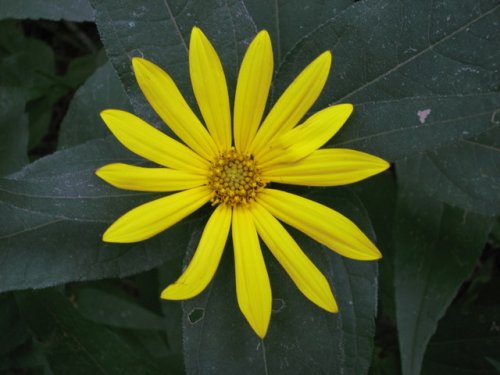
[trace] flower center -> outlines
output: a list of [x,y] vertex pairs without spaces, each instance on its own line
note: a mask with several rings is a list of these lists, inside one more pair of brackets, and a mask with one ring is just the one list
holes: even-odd
[[208,186],[213,189],[214,195],[211,200],[212,205],[224,203],[234,206],[241,204],[246,204],[256,197],[258,191],[262,189],[265,185],[252,155],[241,153],[232,148],[220,154],[212,163],[208,179]]

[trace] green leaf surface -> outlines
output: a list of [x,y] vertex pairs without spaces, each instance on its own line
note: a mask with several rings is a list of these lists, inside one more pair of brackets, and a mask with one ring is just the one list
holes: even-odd
[[259,30],[266,29],[270,34],[273,42],[275,59],[277,63],[281,63],[285,56],[293,50],[296,44],[300,42],[305,36],[314,31],[324,23],[332,20],[344,10],[355,2],[354,0],[339,0],[311,1],[305,2],[297,0],[279,1],[271,2],[264,0],[246,0],[245,4],[248,10]]
[[496,20],[500,7],[497,0],[478,1],[474,0],[451,1],[435,0],[413,1],[372,0],[358,2],[340,14],[319,25],[315,30],[304,36],[285,57],[278,70],[278,82],[281,87],[291,80],[302,67],[315,56],[328,49],[334,53],[333,76],[318,106],[323,107],[329,103],[350,101],[356,104],[407,97],[482,93],[496,90],[499,76],[498,65],[500,54],[499,26]]
[[131,110],[128,98],[116,73],[109,62],[96,70],[94,74],[78,89],[73,98],[67,113],[61,125],[58,142],[58,148],[63,149],[78,145],[92,139],[103,138],[109,135],[109,131],[99,116],[99,111],[109,108],[114,108],[127,110]]
[[403,375],[419,375],[426,347],[437,326],[438,321],[444,314],[460,286],[470,274],[486,242],[492,221],[490,218],[448,206],[427,196],[416,188],[403,185],[399,198],[394,231],[395,261],[395,289],[397,322]]
[[79,374],[85,375],[92,374],[104,374],[108,375],[117,374],[145,374],[167,374],[152,357],[147,356],[141,351],[131,346],[112,331],[104,327],[91,322],[83,318],[63,295],[54,290],[16,292],[16,299],[23,315],[29,325],[43,344],[46,355],[54,375]]
[[462,310],[458,308],[451,309],[440,323],[437,331],[428,346],[423,365],[422,375],[438,375],[449,373],[460,375],[491,375],[498,374],[500,357],[498,350],[500,343],[500,328],[498,324],[500,320],[500,308],[496,305],[476,305]]
[[[26,324],[21,318],[13,293],[5,293],[0,295],[0,330],[2,334],[0,337],[0,362],[2,362],[2,357],[20,345],[28,339],[28,330]],[[1,364],[0,369],[2,369]]]
[[0,72],[0,86],[17,90],[24,90],[27,95],[26,113],[29,117],[29,148],[31,149],[35,146],[47,135],[52,117],[52,108],[62,95],[68,92],[69,86],[61,79],[56,74],[54,53],[51,47],[45,43],[35,38],[25,37],[19,24],[10,20],[0,21]]
[[2,72],[0,76],[0,86],[19,88],[24,89],[30,93],[29,99],[37,99],[52,89],[56,84],[54,54],[51,48],[43,42],[34,38],[25,37],[21,28],[17,22],[9,20],[5,21],[0,21],[0,68]]
[[0,176],[6,175],[15,172],[28,163],[28,158],[27,151],[29,134],[28,127],[28,119],[24,112],[28,94],[25,90],[0,87]]
[[[471,285],[467,287],[465,294],[449,310],[443,318],[436,333],[429,344],[424,360],[422,373],[426,375],[432,375],[450,372],[460,375],[490,375],[497,374],[499,370],[500,356],[498,349],[500,342],[500,328],[498,324],[500,317],[500,298],[497,292],[500,285],[500,279],[497,272],[493,272],[490,268],[488,282],[479,290]],[[473,302],[467,301],[467,296],[473,297]],[[476,274],[473,280],[482,277]],[[494,257],[488,259],[494,261]]]
[[329,142],[330,146],[349,148],[360,150],[378,155],[391,162],[440,147],[453,146],[461,142],[473,141],[475,137],[490,130],[495,126],[492,122],[492,116],[500,107],[500,93],[488,93],[484,94],[439,96],[407,98],[383,101],[378,101],[356,105],[353,114],[347,123],[337,135]]
[[79,312],[86,318],[94,322],[114,327],[142,330],[163,330],[164,321],[162,317],[154,313],[134,302],[97,289],[85,288],[83,289],[78,289],[75,296],[75,302],[78,307]]
[[394,263],[395,253],[393,243],[393,237],[394,219],[396,208],[397,198],[397,188],[395,179],[393,174],[389,172],[384,173],[351,186],[351,188],[359,197],[369,216],[375,232],[377,235],[377,246],[381,252],[383,257],[378,263],[379,267],[379,276],[378,280],[379,286],[378,292],[379,304],[379,312],[378,316],[389,317],[395,320],[394,292]]
[[[327,49],[334,54],[332,73],[329,83],[317,103],[316,108],[322,108],[333,102],[353,102],[356,106],[353,116],[338,137],[334,138],[332,145],[360,149],[377,154],[391,161],[422,151],[473,137],[489,127],[492,114],[498,109],[498,93],[487,93],[498,90],[500,50],[499,25],[496,18],[500,9],[497,1],[435,1],[427,0],[423,2],[376,0],[358,2],[336,16],[330,18],[302,37],[283,57],[277,71],[275,98],[311,59]],[[280,43],[289,36],[280,33]]]
[[41,0],[18,0],[14,1],[6,0],[0,0],[0,19],[8,18],[23,19],[34,19],[63,20],[74,21],[78,22],[94,20],[94,12],[88,0],[53,0],[49,1]]
[[464,140],[451,145],[427,152],[421,155],[397,163],[400,179],[404,180],[406,184],[420,185],[423,191],[437,199],[457,207],[487,215],[496,215],[500,214],[500,155],[500,126],[496,125],[469,140]]
[[[131,100],[135,113],[144,119],[153,123],[158,122],[156,117],[140,92],[131,71],[131,57],[138,56],[147,58],[167,70],[188,100],[193,103],[187,63],[189,36],[193,26],[197,25],[207,34],[217,50],[223,62],[230,90],[234,90],[239,64],[250,40],[256,34],[256,28],[241,0],[217,1],[213,0],[182,3],[175,1],[153,0],[145,2],[109,0],[111,1],[92,0],[96,13],[96,22],[108,56],[119,75]],[[128,12],[122,12],[125,7]]]
[[[329,373],[362,374],[367,372],[371,359],[377,284],[377,267],[375,262],[362,262],[345,259],[298,233],[292,233],[303,249],[326,276],[332,285],[339,307],[339,314],[327,313],[309,302],[296,288],[264,246],[263,250],[271,279],[273,294],[273,311],[269,331],[263,342],[255,335],[239,310],[236,301],[232,247],[228,246],[214,281],[200,296],[184,302],[184,349],[187,374],[273,374],[277,373],[298,374],[310,373],[315,374]],[[373,233],[367,216],[356,196],[344,189],[336,189],[335,198],[325,190],[317,190],[308,197],[337,209],[355,221],[368,234]],[[192,253],[197,243],[197,236],[193,236],[190,248]]]
[[158,194],[145,194],[115,189],[96,177],[94,173],[98,167],[113,161],[138,162],[137,158],[127,152],[112,139],[91,141],[83,145],[59,152],[31,164],[19,173],[0,181],[0,215],[3,219],[0,236],[0,291],[28,288],[39,288],[76,280],[100,279],[110,277],[121,277],[153,268],[166,260],[177,257],[184,252],[185,246],[191,234],[191,225],[197,225],[199,217],[191,217],[150,240],[128,245],[103,243],[101,237],[106,227],[129,209],[158,197]]

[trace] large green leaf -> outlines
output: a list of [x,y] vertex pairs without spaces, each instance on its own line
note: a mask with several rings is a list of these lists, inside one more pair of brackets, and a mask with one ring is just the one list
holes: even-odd
[[132,301],[126,299],[101,290],[89,288],[77,289],[75,296],[75,301],[81,314],[86,318],[95,322],[113,327],[126,328],[140,330],[162,330],[164,323],[163,318]]
[[[434,96],[425,98],[417,97],[373,102],[356,105],[353,115],[337,136],[330,141],[331,146],[352,148],[379,155],[389,161],[394,161],[440,147],[453,145],[472,140],[492,127],[491,119],[494,112],[499,108],[500,98],[500,93],[485,93],[487,94],[464,95]],[[428,111],[426,115],[422,115],[423,111]]]
[[[173,78],[187,98],[192,100],[187,63],[187,56],[190,32],[194,25],[199,25],[210,38],[223,61],[229,86],[233,89],[240,61],[252,36],[256,33],[256,28],[241,0],[218,1],[214,0],[182,3],[175,1],[155,0],[144,2],[109,0],[92,0],[96,13],[96,22],[108,56],[119,75],[129,95],[136,114],[154,123],[157,118],[140,92],[131,72],[131,57],[142,56],[165,68]],[[121,12],[125,6],[128,12]]]
[[426,347],[437,326],[437,322],[444,314],[460,286],[472,271],[487,239],[492,220],[486,217],[448,206],[427,196],[415,187],[403,186],[399,199],[394,232],[395,260],[395,284],[396,310],[403,375],[419,375]]
[[500,214],[500,159],[500,127],[497,125],[470,139],[461,141],[451,145],[427,152],[423,154],[397,163],[397,167],[400,172],[400,178],[405,180],[407,184],[420,185],[424,191],[442,201],[454,206],[488,215],[496,215]]
[[396,209],[397,197],[397,190],[396,183],[393,173],[387,172],[354,185],[350,188],[359,196],[370,218],[376,234],[377,234],[377,245],[383,256],[379,263],[379,317],[395,319],[394,294],[394,259],[395,255],[393,243],[393,238],[394,218]]
[[86,375],[91,374],[98,374],[107,375],[118,374],[122,375],[129,374],[169,374],[153,358],[145,354],[142,348],[135,348],[112,331],[85,319],[76,311],[69,300],[55,290],[48,290],[17,292],[16,297],[24,318],[42,343],[51,368],[55,375],[78,374]]
[[25,90],[0,87],[0,176],[15,172],[23,166],[28,163],[27,147],[28,145],[28,121],[27,117],[24,113],[25,106],[27,99],[27,94]]
[[94,12],[88,0],[53,0],[49,1],[43,0],[18,0],[14,1],[4,0],[0,0],[0,19],[8,18],[23,19],[33,19],[64,20],[81,22],[94,20]]
[[61,125],[58,142],[58,147],[62,149],[77,145],[92,139],[101,138],[108,136],[109,132],[100,117],[99,112],[107,108],[114,108],[128,110],[130,109],[128,98],[119,79],[110,63],[109,62],[97,69],[95,73],[78,89],[74,96],[67,113]]
[[[458,375],[493,375],[498,374],[500,357],[498,351],[500,344],[500,330],[498,324],[500,317],[500,309],[498,305],[476,305],[463,309],[455,308],[449,311],[440,323],[437,331],[428,346],[424,360],[422,374],[427,375],[439,375],[447,373],[452,373]],[[498,283],[495,289],[489,291],[496,294],[498,289]]]
[[[498,64],[500,53],[498,36],[499,26],[496,20],[500,7],[497,0],[486,0],[479,3],[475,0],[447,1],[426,0],[417,2],[413,1],[372,0],[358,2],[336,17],[331,18],[303,37],[287,55],[279,67],[278,76],[278,87],[284,87],[311,58],[328,49],[334,54],[333,76],[324,96],[318,103],[320,108],[334,101],[351,101],[356,104],[385,100],[392,100],[406,97],[463,94],[473,94],[495,90],[499,75]],[[398,121],[397,115],[386,121]]]
[[116,141],[108,139],[91,141],[83,145],[56,153],[31,164],[18,174],[0,181],[0,216],[3,220],[0,229],[0,291],[27,288],[38,288],[75,280],[83,280],[125,276],[152,268],[183,253],[191,232],[191,225],[197,225],[199,220],[196,216],[182,222],[162,234],[148,241],[127,245],[102,243],[101,236],[107,225],[129,209],[141,203],[154,199],[156,194],[144,194],[114,189],[96,177],[94,173],[97,168],[109,162],[118,161],[138,162],[137,158],[125,151]]
[[[475,279],[482,279],[484,284],[479,290],[473,287],[474,280],[458,301],[452,305],[440,323],[436,333],[432,338],[428,346],[424,360],[422,373],[426,375],[436,375],[451,372],[460,375],[490,375],[497,374],[500,369],[500,354],[498,350],[500,343],[500,329],[498,324],[500,317],[500,296],[497,291],[500,286],[500,278],[494,267],[487,272],[484,262],[483,269],[475,275]],[[487,258],[494,263],[495,257]],[[489,274],[486,278],[482,273]],[[485,277],[488,281],[484,282]]]
[[[2,362],[2,357],[23,343],[28,337],[28,330],[26,324],[21,318],[19,312],[13,293],[0,294],[0,328],[2,335],[0,338],[0,362]],[[2,368],[0,364],[0,371]]]
[[[335,296],[339,305],[339,314],[329,314],[311,303],[296,289],[291,281],[267,250],[263,248],[271,280],[273,295],[273,313],[268,334],[263,341],[256,336],[237,307],[231,245],[227,247],[222,263],[211,286],[198,297],[184,302],[184,343],[186,370],[190,374],[272,374],[276,373],[299,374],[309,373],[316,374],[327,373],[362,374],[367,372],[371,359],[376,304],[377,270],[376,263],[354,261],[343,258],[302,235],[294,232],[294,236],[304,250],[327,277],[333,286]],[[317,190],[308,197],[340,210],[356,222],[368,233],[373,235],[366,212],[360,210],[360,201],[350,192],[337,188],[334,197],[325,190]],[[190,254],[197,245],[198,232],[190,244]]]
[[264,29],[268,30],[273,41],[275,59],[279,65],[290,52],[294,49],[295,45],[299,42],[308,34],[315,31],[322,24],[330,21],[355,2],[355,0],[341,0],[311,1],[305,2],[297,0],[279,1],[271,2],[264,0],[245,0],[245,4],[259,30]]

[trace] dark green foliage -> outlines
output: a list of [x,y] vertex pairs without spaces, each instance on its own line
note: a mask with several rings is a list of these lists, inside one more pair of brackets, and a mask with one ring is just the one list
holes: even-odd
[[[500,275],[500,69],[500,5],[498,0],[330,0],[322,1],[178,0],[0,1],[0,287],[0,374],[77,374],[334,374],[371,375],[497,374],[500,368],[500,302],[498,295]],[[273,290],[273,313],[268,336],[262,342],[248,326],[236,303],[232,249],[228,244],[213,283],[199,296],[183,303],[158,300],[161,290],[176,279],[192,256],[211,208],[207,207],[149,241],[130,245],[104,244],[100,238],[106,227],[122,213],[159,195],[114,189],[95,176],[96,169],[110,162],[146,163],[113,139],[99,117],[101,109],[116,108],[132,111],[163,131],[169,132],[146,102],[135,81],[129,60],[140,55],[162,66],[173,77],[193,109],[198,112],[190,84],[187,54],[192,26],[200,26],[221,55],[232,97],[243,53],[258,30],[268,29],[274,46],[275,73],[270,102],[274,102],[297,74],[322,51],[333,51],[333,67],[328,83],[312,112],[336,102],[352,102],[356,109],[344,128],[326,146],[357,149],[379,155],[394,164],[391,171],[346,188],[288,188],[334,208],[352,219],[376,242],[384,256],[380,262],[356,262],[340,257],[292,229],[292,235],[330,281],[341,312],[334,315],[320,310],[304,298],[263,245]]]

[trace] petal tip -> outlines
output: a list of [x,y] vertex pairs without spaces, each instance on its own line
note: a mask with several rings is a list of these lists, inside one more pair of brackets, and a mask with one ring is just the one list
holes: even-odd
[[94,172],[96,176],[97,176],[102,179],[104,179],[103,177],[104,171],[102,170],[104,170],[106,166],[103,166],[99,168]]
[[105,242],[111,243],[115,243],[117,242],[114,237],[112,233],[110,232],[109,227],[104,234],[102,236],[102,241]]
[[271,42],[271,39],[269,34],[267,30],[263,29],[265,30],[261,30],[256,36],[255,39],[260,39]]
[[336,304],[335,300],[330,300],[328,304],[324,306],[324,308],[327,312],[332,313],[338,313],[339,309],[338,308],[337,302]]
[[330,50],[328,50],[324,52],[319,56],[319,59],[324,60],[325,63],[329,66],[331,65],[332,59],[332,54]]
[[192,29],[190,38],[192,43],[195,40],[199,40],[207,37],[205,35],[203,32],[199,27],[195,26]]
[[149,61],[141,57],[133,57],[132,60],[132,67],[134,71],[135,74],[137,75],[138,70],[145,69],[147,64],[151,64]]
[[252,328],[259,338],[264,339],[267,333],[268,329],[269,323],[261,325],[254,322],[253,325],[251,322],[250,324]]
[[167,287],[161,292],[160,298],[166,300],[178,300],[182,298],[176,298],[175,293],[172,291],[175,290],[175,284],[172,284]]

